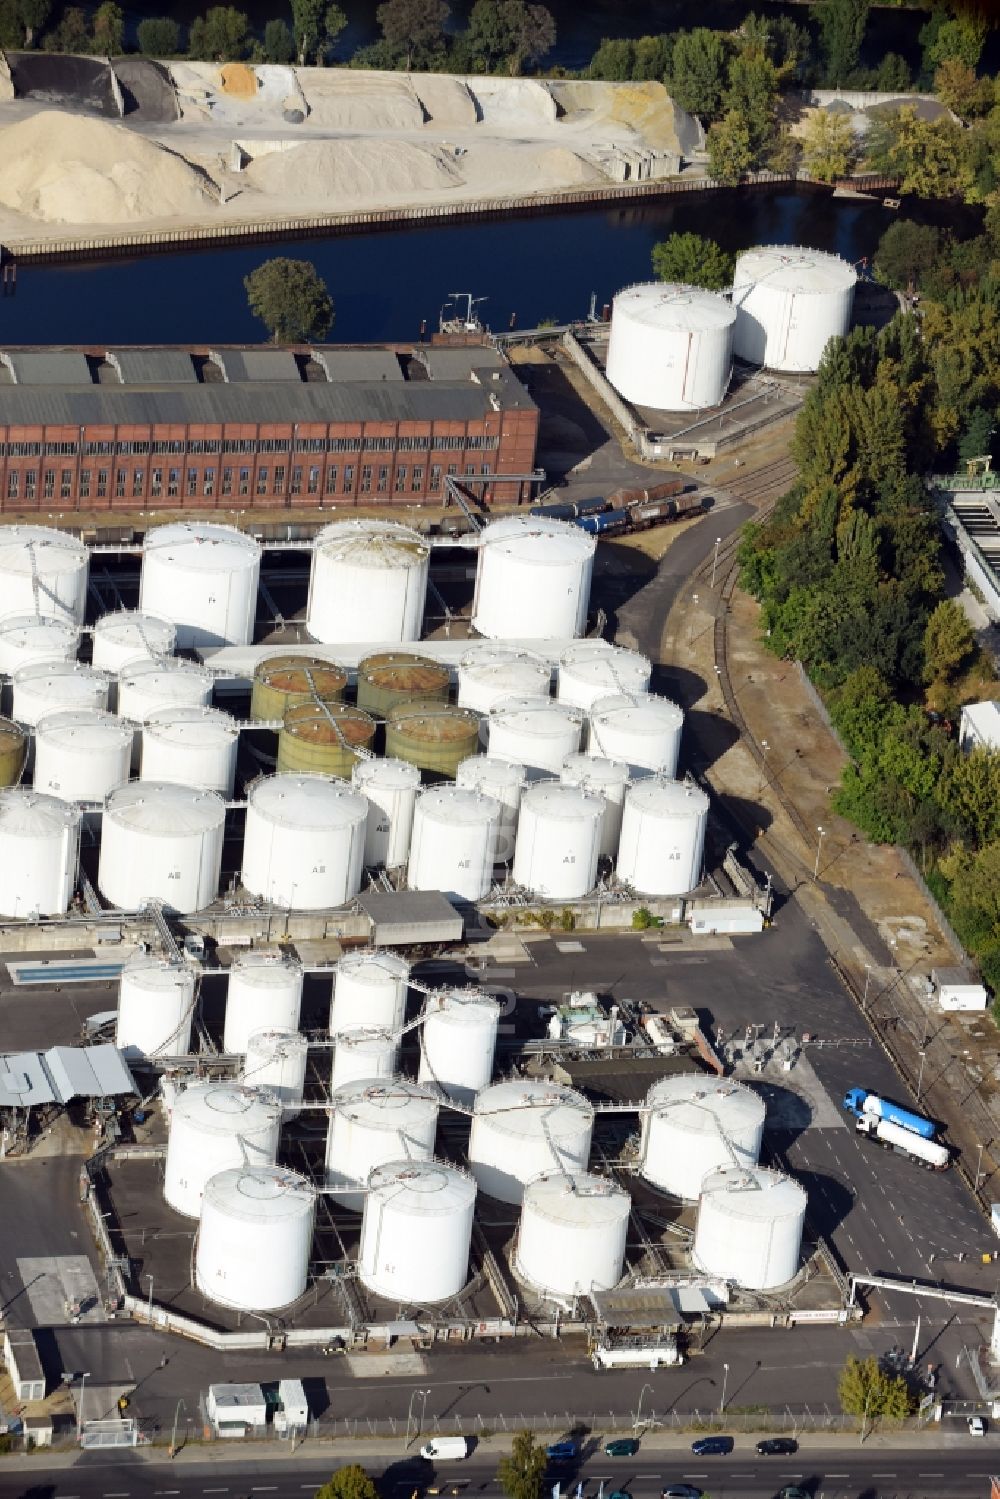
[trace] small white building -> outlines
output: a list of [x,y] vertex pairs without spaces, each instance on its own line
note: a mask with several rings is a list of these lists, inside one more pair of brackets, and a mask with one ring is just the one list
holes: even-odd
[[992,751],[1000,750],[1000,701],[993,700],[969,704],[962,708],[960,722],[959,739],[961,750],[968,752],[976,748],[981,748]]
[[29,1329],[6,1327],[3,1336],[3,1354],[4,1362],[18,1400],[22,1402],[41,1401],[46,1397],[46,1383],[44,1373],[33,1332]]
[[983,1011],[989,1007],[989,993],[983,984],[977,981],[969,969],[963,966],[937,968],[932,971],[932,981],[936,987],[939,1005],[942,1010]]
[[219,1384],[210,1386],[206,1403],[206,1410],[217,1436],[243,1438],[250,1432],[263,1430],[267,1423],[267,1406],[260,1384],[241,1383],[237,1384]]
[[301,1379],[281,1379],[278,1388],[278,1403],[274,1416],[274,1428],[279,1434],[288,1435],[305,1432],[308,1426],[309,1418],[308,1402]]

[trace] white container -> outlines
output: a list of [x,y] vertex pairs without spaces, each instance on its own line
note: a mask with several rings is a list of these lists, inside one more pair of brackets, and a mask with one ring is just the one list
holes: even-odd
[[280,1166],[237,1167],[217,1174],[207,1183],[202,1203],[195,1259],[195,1284],[202,1293],[221,1305],[254,1313],[280,1310],[299,1299],[306,1291],[316,1208],[316,1191],[306,1177]]
[[33,727],[47,714],[60,710],[107,709],[109,679],[106,674],[72,661],[57,661],[45,663],[30,663],[17,671],[13,677],[12,717],[19,723]]
[[525,1187],[513,1267],[518,1277],[544,1296],[571,1298],[613,1288],[622,1279],[631,1202],[629,1195],[616,1183],[604,1177],[550,1171]]
[[459,1294],[467,1282],[476,1188],[471,1176],[438,1162],[411,1162],[404,1159],[375,1168],[365,1202],[358,1265],[359,1279],[368,1290],[396,1305],[439,1303]]
[[164,1175],[164,1197],[169,1206],[186,1217],[198,1219],[205,1187],[217,1173],[247,1166],[274,1166],[280,1135],[281,1110],[277,1101],[263,1093],[234,1083],[209,1081],[190,1084],[177,1095],[171,1115]]
[[408,887],[413,890],[437,890],[458,899],[473,901],[483,898],[489,892],[496,855],[500,818],[500,805],[490,797],[454,786],[438,786],[423,790],[416,803],[407,874]]
[[121,910],[134,910],[150,899],[159,899],[172,911],[186,914],[205,909],[217,897],[221,868],[226,806],[216,792],[159,782],[137,782],[122,786],[108,796],[104,811],[97,884],[109,903]]
[[550,900],[576,900],[588,894],[595,887],[605,804],[603,797],[584,789],[549,781],[529,786],[522,799],[512,874],[514,882],[535,895]]
[[649,1089],[642,1118],[641,1171],[646,1180],[670,1194],[692,1201],[698,1199],[704,1179],[709,1173],[734,1164],[757,1165],[764,1127],[765,1107],[759,1095],[745,1085],[726,1079],[696,1074],[683,1074],[663,1078]]
[[557,667],[557,699],[588,711],[598,699],[611,695],[647,692],[650,683],[652,668],[649,659],[639,653],[620,647],[610,647],[603,642],[584,640],[569,647],[562,655]]
[[296,1117],[300,1113],[304,1090],[308,1058],[308,1042],[305,1036],[287,1029],[267,1029],[254,1032],[248,1037],[241,1080],[245,1085],[266,1091],[280,1102],[284,1119]]
[[394,1033],[384,1027],[363,1026],[349,1028],[338,1032],[334,1037],[334,1049],[332,1073],[333,1089],[362,1080],[383,1079],[392,1078],[397,1068],[399,1045]]
[[426,540],[413,530],[390,521],[354,519],[334,523],[321,529],[314,542],[305,625],[311,639],[326,644],[365,642],[393,643],[419,640],[426,598],[430,548]]
[[734,324],[737,314],[731,303],[714,291],[681,284],[647,283],[630,286],[614,297],[606,367],[607,379],[626,399],[636,405],[669,411],[697,410],[720,405],[731,378]]
[[361,887],[368,802],[347,784],[324,776],[288,773],[259,778],[249,789],[244,840],[241,882],[250,893],[273,904],[295,910],[318,910],[341,906],[356,895]]
[[78,539],[58,530],[32,525],[2,525],[0,529],[0,618],[12,615],[44,615],[67,620],[81,626],[85,615],[89,565],[88,548]]
[[521,799],[527,782],[525,766],[490,756],[477,755],[460,762],[456,771],[456,787],[477,792],[494,800],[500,808],[495,856],[495,863],[509,865],[513,860]]
[[437,1085],[446,1096],[460,1103],[471,1103],[475,1097],[491,1081],[501,1005],[490,994],[474,989],[447,989],[426,997],[423,1010],[424,1022],[418,1031],[420,1042],[419,1082]]
[[[430,1091],[404,1078],[381,1081],[362,1079],[339,1086],[333,1093],[326,1153],[326,1184],[338,1187],[365,1187],[373,1170],[394,1160],[428,1161],[433,1156],[440,1102]],[[364,1193],[338,1192],[334,1201],[360,1213],[363,1208]]]
[[0,618],[0,672],[11,676],[24,665],[74,660],[77,654],[80,638],[80,629],[72,620],[46,615],[13,616]]
[[695,1266],[710,1275],[717,1276],[745,1289],[767,1291],[787,1284],[798,1272],[808,1196],[801,1185],[782,1173],[759,1166],[744,1169],[729,1167],[706,1176],[699,1201],[692,1256]]
[[566,758],[580,749],[585,716],[580,710],[551,700],[514,699],[501,702],[491,713],[488,726],[488,752],[490,756],[524,766],[529,773],[547,772],[554,775],[559,773]]
[[53,797],[21,788],[0,788],[0,916],[24,919],[38,915],[63,915],[69,907],[75,885],[79,858],[80,826],[79,809]]
[[153,954],[138,953],[123,968],[120,977],[115,1045],[131,1059],[184,1056],[190,1052],[196,977],[193,967]]
[[596,540],[574,525],[542,517],[511,516],[490,523],[481,534],[472,624],[481,635],[494,639],[567,639],[582,636],[586,627]]
[[298,960],[286,954],[250,951],[238,955],[229,970],[223,1045],[226,1054],[245,1054],[250,1036],[261,1030],[283,1030],[298,1032],[303,986],[303,970]]
[[359,951],[344,954],[337,962],[334,980],[329,1027],[331,1035],[355,1027],[372,1026],[396,1032],[404,1023],[410,970],[409,963],[394,953],[375,951]]
[[655,694],[635,693],[599,698],[592,706],[586,747],[588,753],[627,762],[632,772],[647,771],[658,772],[671,777],[676,776],[684,718],[682,710],[670,700]]
[[408,762],[392,757],[381,759],[359,760],[352,769],[352,783],[368,800],[364,861],[365,867],[392,869],[404,866],[408,858],[416,799],[421,780],[420,769]]
[[580,787],[605,798],[600,833],[600,857],[614,859],[618,853],[623,807],[629,782],[629,766],[622,761],[579,753],[568,756],[564,762],[560,777],[563,785]]
[[182,706],[205,706],[211,702],[214,675],[206,668],[182,659],[137,659],[122,668],[119,677],[117,710],[119,714],[140,724],[157,712]]
[[137,610],[121,610],[106,615],[96,622],[93,632],[93,664],[97,667],[117,674],[126,666],[140,660],[158,660],[172,656],[176,647],[176,628],[171,622]]
[[256,539],[230,526],[196,521],[172,523],[147,532],[144,544],[140,589],[140,609],[176,625],[176,646],[181,649],[209,646],[248,645],[253,639],[262,549]]
[[543,1173],[562,1170],[571,1174],[586,1171],[589,1161],[595,1111],[587,1099],[574,1089],[540,1079],[525,1078],[501,1082],[482,1089],[475,1101],[469,1144],[469,1167],[481,1191],[504,1203],[520,1204],[527,1184]]
[[522,699],[549,698],[552,670],[547,662],[539,657],[512,647],[480,646],[463,657],[458,668],[458,704],[487,716],[503,700],[514,698]]
[[748,363],[786,372],[816,372],[830,339],[846,335],[850,327],[857,274],[855,268],[836,255],[799,247],[769,246],[747,250],[736,259],[732,304],[737,312],[734,342],[735,355]]
[[709,808],[709,797],[694,784],[655,777],[640,781],[630,787],[625,799],[616,869],[617,877],[640,894],[662,897],[686,894],[698,887],[702,879],[704,847]]
[[182,706],[158,711],[147,718],[143,726],[141,740],[141,779],[186,784],[216,791],[226,799],[231,799],[234,792],[239,735],[239,728],[231,715],[210,707]]
[[129,780],[133,733],[132,725],[115,715],[98,709],[54,711],[44,715],[36,725],[33,782],[35,789],[68,802],[93,802],[103,804],[108,793]]

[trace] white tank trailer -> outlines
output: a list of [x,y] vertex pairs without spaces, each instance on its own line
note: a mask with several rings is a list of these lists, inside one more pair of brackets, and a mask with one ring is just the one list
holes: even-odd
[[541,1296],[561,1300],[613,1288],[622,1279],[631,1199],[619,1185],[607,1178],[580,1173],[550,1171],[525,1186],[513,1267],[518,1277]]
[[182,706],[153,713],[143,724],[141,739],[140,779],[191,785],[216,791],[226,799],[233,799],[240,729],[232,716],[215,708],[198,706]]
[[421,781],[420,769],[409,762],[393,757],[357,761],[352,770],[352,784],[368,801],[364,854],[364,865],[369,868],[397,869],[406,865],[409,854],[416,800]]
[[509,865],[513,860],[521,799],[527,782],[527,774],[524,766],[485,755],[476,755],[461,761],[456,770],[456,786],[488,797],[498,803],[500,809],[495,856],[495,863]]
[[578,787],[604,798],[604,807],[600,831],[600,857],[614,859],[618,852],[624,803],[629,783],[629,767],[625,762],[579,753],[566,757],[559,777],[564,785]]
[[731,1166],[708,1175],[702,1184],[692,1255],[695,1266],[709,1275],[717,1276],[748,1290],[769,1291],[788,1284],[798,1272],[808,1196],[800,1184],[778,1171],[757,1166],[741,1168]]
[[54,529],[31,525],[4,525],[0,530],[0,618],[12,615],[42,615],[66,620],[79,627],[84,622],[89,572],[89,554],[86,545],[75,537]]
[[558,775],[567,756],[579,751],[585,718],[581,710],[547,699],[508,699],[498,704],[489,717],[487,746],[490,757],[523,765],[530,774],[546,773]]
[[642,1116],[641,1171],[646,1180],[669,1194],[696,1202],[706,1175],[735,1163],[754,1167],[759,1157],[765,1117],[764,1101],[751,1088],[731,1080],[692,1073],[667,1077],[653,1084],[648,1091]]
[[147,532],[144,544],[140,588],[140,609],[175,625],[178,649],[249,644],[253,639],[262,550],[257,540],[233,527],[200,521],[185,521],[159,527]]
[[230,1055],[245,1054],[250,1036],[259,1030],[276,1029],[298,1032],[303,986],[302,965],[288,954],[250,951],[237,956],[229,971],[223,1043],[224,1052]]
[[388,644],[415,641],[420,638],[426,598],[430,548],[425,538],[403,525],[375,519],[355,519],[332,523],[321,530],[314,541],[305,626],[312,641],[336,645],[369,641]]
[[390,1162],[402,1160],[423,1161],[432,1159],[440,1104],[434,1093],[405,1078],[389,1079],[358,1079],[333,1090],[326,1154],[326,1184],[338,1188],[357,1187],[357,1191],[338,1191],[336,1201],[359,1213],[364,1205],[363,1191],[373,1170]]
[[684,718],[683,711],[669,699],[650,693],[617,694],[599,699],[592,705],[586,747],[589,754],[625,761],[633,775],[640,772],[658,772],[670,777],[676,776]]
[[274,1166],[280,1136],[281,1108],[277,1101],[265,1093],[230,1082],[195,1082],[178,1093],[171,1114],[164,1175],[164,1199],[176,1212],[193,1219],[200,1217],[202,1199],[208,1182],[220,1172],[250,1166]]
[[414,1162],[404,1159],[377,1167],[372,1173],[364,1208],[358,1263],[358,1276],[366,1289],[398,1306],[441,1303],[460,1293],[467,1281],[476,1188],[474,1180],[461,1170],[436,1161]]
[[705,839],[709,808],[709,797],[694,783],[651,777],[631,785],[625,797],[616,869],[617,877],[640,894],[661,897],[686,894],[698,887],[702,876]]
[[283,773],[258,779],[249,789],[241,877],[242,885],[254,896],[290,910],[319,910],[341,906],[361,889],[368,808],[366,798],[347,784],[322,775]]
[[830,339],[846,335],[850,328],[857,274],[853,266],[836,255],[801,247],[767,246],[746,250],[736,261],[732,301],[737,315],[733,350],[742,361],[787,373],[816,372]]
[[106,674],[74,661],[56,661],[44,663],[30,663],[20,668],[13,676],[12,715],[19,723],[33,727],[47,714],[62,710],[107,709],[109,678]]
[[332,1087],[336,1089],[344,1085],[364,1080],[393,1078],[397,1069],[399,1044],[395,1033],[386,1027],[366,1026],[355,1026],[336,1032],[333,1037],[334,1047],[332,1074]]
[[482,646],[463,657],[458,668],[458,704],[484,715],[488,714],[501,702],[511,699],[548,699],[551,685],[551,669],[547,661],[528,652],[498,645],[494,647]]
[[461,900],[476,901],[488,894],[496,861],[501,809],[495,800],[478,792],[453,786],[440,786],[423,789],[416,803],[407,874],[408,887],[413,890],[433,890]]
[[96,622],[93,632],[93,664],[98,668],[117,674],[125,667],[141,660],[156,660],[172,657],[176,647],[176,628],[171,622],[137,610],[121,610],[104,616]]
[[577,901],[595,887],[605,805],[604,797],[582,788],[547,780],[528,787],[522,799],[512,874],[514,882],[534,895],[547,900]]
[[724,397],[731,378],[736,311],[726,299],[711,290],[680,284],[646,283],[627,287],[614,298],[606,368],[608,381],[633,405],[667,411],[692,411],[719,406]]
[[14,616],[0,619],[0,673],[11,676],[22,667],[57,661],[72,661],[76,657],[80,640],[80,628],[69,619],[45,615]]
[[36,790],[72,802],[103,803],[110,792],[129,780],[133,735],[133,725],[101,709],[71,709],[45,714],[36,725],[33,783]]
[[301,1298],[307,1287],[317,1195],[307,1178],[282,1166],[240,1166],[218,1173],[208,1181],[203,1195],[195,1256],[195,1284],[204,1295],[220,1305],[257,1314],[281,1310]]
[[501,1006],[493,996],[475,989],[445,989],[427,997],[423,1008],[424,1022],[419,1030],[420,1046],[419,1082],[438,1085],[446,1096],[460,1103],[471,1104],[477,1095],[491,1081]]
[[78,869],[81,815],[79,809],[59,799],[30,790],[12,787],[0,790],[0,916],[21,919],[65,914],[71,902]]
[[265,1090],[280,1102],[284,1119],[294,1118],[299,1114],[303,1098],[308,1057],[308,1042],[306,1037],[294,1031],[282,1029],[265,1029],[253,1033],[248,1038],[241,1080],[244,1085]]
[[354,1027],[373,1026],[395,1031],[404,1023],[410,970],[409,964],[395,953],[376,951],[358,951],[345,954],[338,960],[334,978],[329,1029],[331,1035]]
[[647,692],[652,670],[650,660],[639,653],[620,647],[609,647],[603,642],[582,640],[567,648],[560,658],[557,668],[557,697],[560,701],[587,711],[601,698],[615,695]]
[[595,1111],[589,1101],[574,1089],[540,1079],[523,1078],[500,1082],[481,1090],[475,1101],[469,1144],[469,1166],[481,1192],[508,1204],[520,1204],[527,1184],[542,1173],[560,1169],[571,1174],[586,1171],[589,1161]]
[[133,782],[112,791],[105,802],[98,870],[98,887],[110,904],[121,910],[134,910],[149,899],[159,899],[171,910],[185,915],[207,908],[219,892],[226,805],[215,792],[163,782]]
[[130,1059],[147,1060],[159,1057],[177,1057],[187,1055],[191,1049],[191,1034],[195,1001],[196,975],[193,967],[153,954],[135,954],[125,965],[120,976],[115,1044]]
[[472,624],[481,635],[493,639],[566,639],[582,636],[586,627],[596,540],[574,525],[542,517],[510,516],[491,523],[481,532]]

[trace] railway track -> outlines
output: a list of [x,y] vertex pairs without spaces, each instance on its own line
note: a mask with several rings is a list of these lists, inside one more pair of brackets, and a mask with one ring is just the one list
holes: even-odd
[[[737,477],[727,488],[726,493],[731,502],[751,504],[757,508],[756,521],[766,520],[771,514],[778,499],[788,488],[798,472],[791,458],[783,457],[742,478]],[[698,568],[695,575],[699,582],[710,581],[714,572],[716,580],[734,560],[741,541],[742,533],[742,527],[721,545],[717,556],[713,551]]]

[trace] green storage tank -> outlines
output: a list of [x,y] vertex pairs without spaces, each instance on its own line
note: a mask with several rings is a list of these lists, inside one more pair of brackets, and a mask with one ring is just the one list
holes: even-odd
[[377,726],[370,716],[355,706],[336,702],[327,704],[304,702],[290,708],[278,736],[277,771],[314,773],[350,779],[353,767],[359,758],[354,749],[371,749]]
[[479,715],[467,709],[432,701],[404,704],[390,711],[386,723],[386,756],[405,760],[425,771],[454,780],[459,763],[478,751],[480,722]]
[[416,653],[384,652],[371,655],[361,660],[358,667],[357,690],[357,705],[380,718],[387,718],[394,708],[414,702],[447,702],[450,688],[450,671],[445,664]]
[[290,654],[269,657],[261,661],[254,672],[251,701],[251,718],[257,721],[283,721],[288,710],[299,703],[320,699],[327,702],[340,701],[349,678],[346,669],[335,663],[315,656]]
[[0,787],[10,787],[18,784],[24,767],[26,751],[26,736],[18,725],[8,719],[0,718]]

